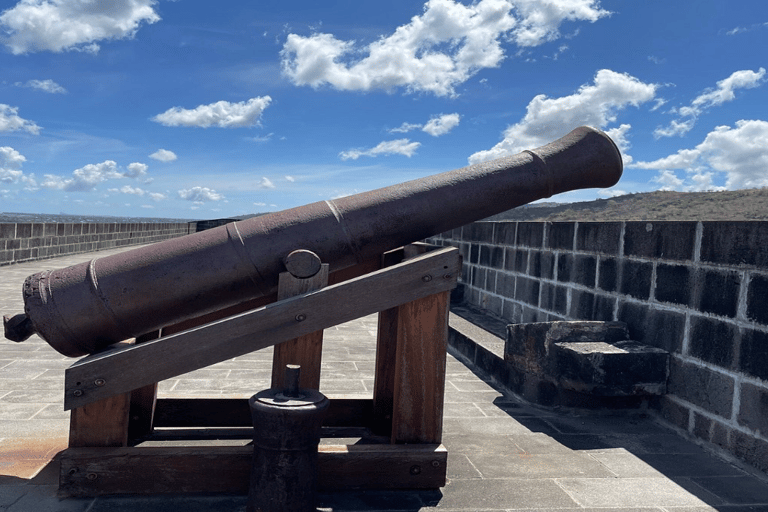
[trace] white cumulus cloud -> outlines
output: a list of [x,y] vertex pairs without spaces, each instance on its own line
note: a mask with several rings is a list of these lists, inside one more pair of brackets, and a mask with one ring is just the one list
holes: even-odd
[[147,174],[148,165],[143,163],[136,162],[128,165],[127,167],[127,171],[122,174],[126,177],[133,178],[138,178]]
[[355,160],[362,156],[376,157],[382,155],[400,154],[408,157],[412,156],[421,144],[418,142],[412,142],[408,139],[398,139],[391,141],[383,141],[373,148],[367,149],[353,149],[341,152],[338,156],[343,160]]
[[261,115],[271,102],[271,97],[266,96],[262,97],[256,97],[244,102],[234,103],[222,101],[206,105],[200,105],[194,109],[186,109],[179,107],[174,107],[152,118],[152,120],[167,126],[208,127],[212,126],[226,128],[248,127],[258,125]]
[[459,125],[460,119],[460,115],[456,113],[451,114],[446,114],[434,117],[427,122],[422,128],[422,130],[432,136],[437,137],[446,134]]
[[59,176],[48,174],[44,175],[44,181],[40,184],[44,188],[83,192],[93,190],[99,184],[110,179],[118,179],[124,176],[118,169],[116,162],[108,160],[98,164],[88,164],[81,168],[74,170],[71,178],[63,178]]
[[13,7],[4,11],[0,16],[0,26],[6,35],[0,39],[15,55],[43,51],[59,52],[72,50],[96,53],[100,47],[96,41],[132,38],[143,23],[155,23],[161,19],[154,10],[155,0],[21,0]]
[[266,177],[262,177],[258,185],[258,188],[272,189],[276,188],[274,184],[271,180]]
[[43,91],[48,93],[55,94],[64,94],[67,92],[66,89],[51,79],[41,80],[33,79],[35,80],[29,80],[25,83],[19,82],[14,85],[18,85],[16,86],[31,88]]
[[178,193],[181,198],[190,201],[201,203],[208,201],[218,201],[224,199],[223,195],[216,192],[215,190],[205,187],[196,186],[189,189],[178,190]]
[[690,105],[682,107],[676,110],[680,118],[671,121],[667,127],[659,127],[654,132],[655,138],[683,135],[693,128],[698,117],[711,108],[733,100],[736,96],[735,91],[744,88],[755,88],[765,83],[766,70],[760,67],[758,71],[742,70],[734,72],[727,78],[717,82],[716,87],[706,91],[695,98]]
[[158,149],[157,151],[148,156],[151,158],[163,162],[169,162],[174,161],[178,158],[176,154],[170,150],[162,149]]
[[[543,94],[534,97],[527,107],[527,112],[522,120],[506,129],[503,140],[490,149],[475,153],[469,157],[469,163],[473,164],[518,153],[526,149],[531,149],[550,142],[564,135],[569,131],[581,125],[604,129],[617,120],[617,112],[629,106],[637,106],[653,99],[658,85],[645,83],[627,74],[604,69],[597,72],[593,83],[583,85],[572,95],[556,98],[550,98]],[[627,145],[626,135],[629,125],[613,128],[613,134],[619,138],[618,144]]]
[[390,133],[407,133],[414,130],[421,130],[435,137],[449,133],[452,129],[459,125],[460,116],[457,112],[452,114],[442,114],[432,117],[427,123],[421,124],[404,122],[401,126],[389,130]]
[[462,84],[481,69],[497,67],[506,56],[501,43],[510,38],[521,46],[534,46],[559,37],[558,27],[565,20],[579,20],[594,21],[610,13],[599,9],[597,0],[483,0],[467,6],[452,0],[430,0],[423,6],[423,13],[412,18],[410,22],[397,28],[393,33],[363,47],[352,41],[343,41],[328,33],[317,33],[307,37],[289,34],[281,52],[283,73],[295,84],[316,87],[327,85],[340,90],[393,90],[402,86],[410,92],[429,92],[439,96],[455,96],[455,86]]
[[0,132],[6,132],[23,130],[36,135],[39,134],[41,128],[33,122],[22,118],[18,114],[18,107],[12,107],[6,104],[0,104]]
[[[682,149],[666,157],[650,162],[636,162],[632,167],[660,171],[655,181],[669,188],[685,190],[711,190],[721,188],[713,184],[715,178],[725,177],[725,189],[734,189],[764,187],[768,185],[768,121],[760,120],[739,120],[734,127],[726,126],[718,126],[705,137],[704,141],[691,149]],[[685,178],[681,178],[673,171],[685,171]]]
[[26,158],[13,148],[8,146],[0,147],[0,183],[17,183],[24,178],[24,174],[21,169],[22,165],[26,160]]

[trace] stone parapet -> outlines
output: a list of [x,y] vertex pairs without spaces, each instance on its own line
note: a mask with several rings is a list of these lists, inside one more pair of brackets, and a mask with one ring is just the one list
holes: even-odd
[[0,265],[47,259],[62,256],[127,246],[146,244],[186,235],[197,230],[195,222],[190,223],[0,223]]
[[546,322],[568,320],[622,321],[627,324],[631,339],[671,354],[668,393],[651,401],[653,414],[692,435],[727,450],[764,471],[768,470],[768,432],[762,418],[768,417],[768,250],[768,222],[477,222],[425,240],[432,244],[458,246],[463,257],[462,282],[464,302],[481,308],[508,323]]

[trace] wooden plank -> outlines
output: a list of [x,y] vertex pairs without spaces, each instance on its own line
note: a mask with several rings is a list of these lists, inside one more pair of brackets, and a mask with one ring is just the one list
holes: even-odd
[[[247,399],[207,398],[166,398],[157,400],[155,416],[155,426],[159,428],[227,427],[252,427],[251,414]],[[329,409],[323,424],[324,426],[345,427],[367,427],[370,422],[373,401],[369,398],[356,398],[336,397],[331,395]]]
[[398,327],[398,313],[399,309],[395,307],[379,313],[377,338],[373,400],[373,418],[371,429],[376,435],[390,436],[392,431],[392,420],[394,396],[395,374]]
[[446,350],[447,349],[449,292],[445,291],[400,306],[398,316],[398,343],[396,359],[392,443],[441,443],[445,378]]
[[[392,431],[392,418],[393,410],[398,327],[398,317],[399,307],[394,307],[379,313],[373,399],[373,413],[372,430],[376,435],[390,436]],[[413,243],[382,255],[382,267],[388,267],[433,250],[438,247],[422,243]]]
[[[406,262],[301,296],[295,297],[190,330],[132,347],[113,346],[102,352],[84,358],[67,369],[65,375],[65,410],[179,375],[293,338],[377,312],[455,287],[460,268],[458,250],[452,247],[439,249]],[[97,378],[103,385],[93,385]]]
[[[222,447],[206,446],[202,447],[105,448],[86,448],[68,449],[61,453],[60,495],[80,497],[117,494],[220,493],[247,494],[253,451],[251,446]],[[447,453],[443,445],[396,446],[392,445],[319,446],[319,486],[321,490],[358,489],[435,489],[445,485]]]
[[[319,330],[278,344],[274,346],[271,388],[283,388],[285,380],[285,367],[290,364],[301,366],[299,386],[303,388],[319,390],[321,366],[323,330]],[[297,278],[285,271],[279,275],[278,294],[278,301],[315,291],[328,285],[329,264],[322,264],[319,272],[314,276],[304,279]]]
[[[151,434],[153,427],[153,422],[158,386],[156,382],[131,391],[129,410],[128,438],[129,443],[137,439]],[[139,344],[159,338],[162,332],[158,330],[137,337],[134,343]]]
[[128,433],[130,401],[131,393],[122,393],[73,409],[70,415],[70,426],[69,447],[126,447],[128,442]]

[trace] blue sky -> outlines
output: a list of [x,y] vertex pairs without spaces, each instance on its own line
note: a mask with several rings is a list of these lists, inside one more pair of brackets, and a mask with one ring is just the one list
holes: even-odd
[[21,0],[0,2],[0,211],[186,218],[214,218],[277,210],[365,191],[457,168],[542,145],[585,123],[607,131],[624,151],[625,173],[612,189],[578,191],[554,197],[554,201],[579,201],[661,189],[684,191],[736,189],[768,186],[768,5],[763,1],[500,0],[407,2],[311,1]]

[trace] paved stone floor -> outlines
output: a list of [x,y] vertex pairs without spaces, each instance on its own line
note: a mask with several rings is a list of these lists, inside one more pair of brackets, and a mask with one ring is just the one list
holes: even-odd
[[[425,492],[350,492],[321,494],[321,509],[332,511],[488,511],[509,510],[702,512],[707,511],[768,511],[768,483],[753,473],[713,455],[643,415],[576,414],[537,409],[493,388],[474,372],[449,355],[445,402],[444,443],[449,451],[448,484],[443,489]],[[74,360],[61,356],[35,336],[22,345],[0,340],[0,510],[15,512],[70,511],[74,512],[161,511],[245,511],[245,496],[117,496],[88,499],[57,499],[57,453],[66,447],[69,414],[63,411],[63,372]],[[372,394],[376,316],[371,316],[327,330],[325,336],[321,390],[327,393]],[[248,396],[268,386],[271,352],[261,351],[163,382],[160,391],[162,396]],[[22,311],[21,284],[27,275],[49,268],[65,266],[116,251],[0,267],[0,313],[13,314]]]

